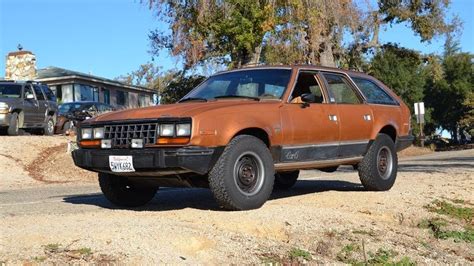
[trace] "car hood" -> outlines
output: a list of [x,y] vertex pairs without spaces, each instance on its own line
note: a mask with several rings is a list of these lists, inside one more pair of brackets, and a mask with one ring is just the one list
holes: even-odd
[[2,102],[8,104],[9,106],[15,104],[17,104],[21,102],[21,99],[19,98],[0,98],[0,102]]
[[261,101],[261,102],[250,100],[230,100],[221,100],[205,102],[194,102],[170,104],[141,108],[131,109],[106,113],[86,121],[91,122],[105,122],[119,120],[134,120],[173,117],[192,117],[196,115],[211,111],[219,111],[219,113],[227,111],[229,112],[241,110],[246,106],[261,104],[279,104],[281,101]]

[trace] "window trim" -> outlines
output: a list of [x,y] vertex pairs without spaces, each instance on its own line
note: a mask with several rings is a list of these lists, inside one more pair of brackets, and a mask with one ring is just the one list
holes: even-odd
[[[313,69],[299,68],[296,74],[296,76],[291,87],[291,90],[289,90],[288,96],[285,102],[285,103],[292,104],[291,101],[293,99],[290,99],[297,84],[300,73],[303,72],[314,73],[314,76],[321,90],[321,92],[323,96],[323,102],[321,103],[309,103],[312,104],[331,104],[329,100],[329,95],[325,85],[324,80],[322,80],[320,75],[321,71],[316,69]],[[284,96],[283,94],[282,97]]]
[[324,80],[324,84],[328,93],[328,97],[330,93],[329,89],[330,87],[327,81],[327,80],[324,76],[325,73],[344,77],[348,82],[348,84],[346,83],[349,87],[356,95],[356,97],[361,101],[358,103],[339,103],[336,101],[333,102],[329,101],[330,104],[348,104],[352,105],[357,104],[361,105],[363,104],[367,104],[367,100],[365,97],[350,77],[350,76],[345,73],[334,72],[330,71],[320,71],[321,78]]

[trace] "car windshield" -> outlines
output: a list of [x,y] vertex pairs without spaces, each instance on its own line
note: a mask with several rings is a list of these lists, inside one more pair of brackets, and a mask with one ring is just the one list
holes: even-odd
[[21,94],[21,85],[17,84],[0,84],[0,98],[20,98]]
[[256,100],[265,99],[277,99],[281,98],[289,81],[291,74],[291,69],[254,69],[252,70],[242,70],[225,73],[212,76],[184,97],[181,101],[194,100],[207,100],[219,98],[247,98]]
[[74,111],[85,109],[87,109],[92,106],[92,104],[76,103],[66,103],[59,106],[59,113],[61,114],[70,113]]

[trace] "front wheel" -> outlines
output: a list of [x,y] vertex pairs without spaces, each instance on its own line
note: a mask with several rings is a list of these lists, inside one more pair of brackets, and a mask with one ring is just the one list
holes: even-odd
[[18,113],[12,113],[9,126],[8,127],[7,131],[8,135],[12,136],[16,136],[19,135],[19,118]]
[[247,135],[240,135],[231,140],[209,174],[209,186],[220,206],[229,210],[246,210],[259,208],[266,202],[273,190],[274,178],[274,170],[272,157],[268,148],[261,140],[255,137]]
[[392,187],[396,179],[397,174],[398,160],[393,140],[387,134],[379,134],[358,166],[359,177],[363,185],[367,190],[376,191],[387,191]]
[[149,187],[139,186],[129,181],[126,177],[117,176],[105,173],[99,173],[99,184],[102,191],[105,196],[109,201],[118,206],[129,207],[138,207],[144,205],[153,199],[158,189],[157,187]]

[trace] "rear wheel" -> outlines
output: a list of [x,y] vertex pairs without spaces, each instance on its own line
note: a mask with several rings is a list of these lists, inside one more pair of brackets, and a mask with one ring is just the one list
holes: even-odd
[[274,187],[278,189],[288,189],[294,186],[297,181],[299,175],[299,171],[292,171],[290,172],[283,172],[275,173],[275,182]]
[[139,186],[131,182],[125,177],[117,176],[105,173],[99,173],[99,184],[102,191],[105,196],[109,201],[118,206],[129,207],[136,207],[144,205],[153,199],[158,189],[157,187],[149,187]]
[[264,204],[269,197],[273,189],[274,179],[274,172],[273,161],[270,152],[265,144],[259,139],[255,137],[247,135],[241,135],[236,137],[229,143],[209,174],[209,186],[220,206],[229,210],[246,210],[258,208]]
[[49,136],[54,134],[54,128],[55,124],[53,119],[52,117],[48,117],[48,119],[46,125],[43,127],[42,132],[44,135],[48,135]]
[[396,179],[397,174],[398,160],[395,150],[395,145],[392,139],[387,134],[379,134],[358,166],[359,177],[363,185],[367,190],[376,191],[385,191],[390,189],[393,185]]
[[12,113],[9,126],[7,130],[8,135],[13,136],[17,136],[19,133],[19,118],[18,113]]

